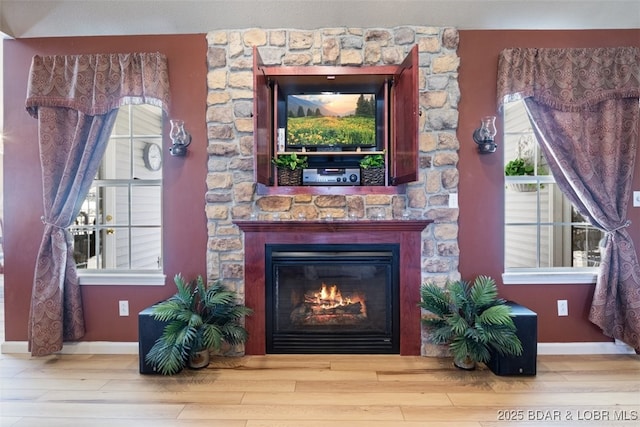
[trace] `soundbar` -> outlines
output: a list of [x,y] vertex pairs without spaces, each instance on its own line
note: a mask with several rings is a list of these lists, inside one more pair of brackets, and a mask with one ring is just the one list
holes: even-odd
[[360,185],[360,168],[308,168],[303,170],[303,185],[307,185],[311,186],[316,185],[321,185],[325,186],[329,185],[352,186]]

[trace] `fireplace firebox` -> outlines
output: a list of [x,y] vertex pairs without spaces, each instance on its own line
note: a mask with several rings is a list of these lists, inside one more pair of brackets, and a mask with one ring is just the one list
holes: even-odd
[[266,349],[268,353],[330,353],[363,354],[399,354],[399,244],[268,244],[265,249],[266,283]]

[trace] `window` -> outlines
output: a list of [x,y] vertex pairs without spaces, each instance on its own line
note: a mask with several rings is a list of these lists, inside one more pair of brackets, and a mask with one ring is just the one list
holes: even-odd
[[82,279],[90,273],[115,273],[158,274],[162,273],[162,112],[160,108],[144,104],[120,107],[107,148],[98,173],[77,217],[74,225],[70,229],[74,238],[74,258]]
[[523,102],[522,100],[504,104],[505,216],[505,284],[519,273],[534,273],[539,278],[542,273],[558,273],[574,274],[580,272],[588,272],[587,281],[593,281],[594,267],[599,266],[600,256],[599,241],[604,236],[602,232],[589,224],[575,209],[559,189],[549,171],[545,157],[540,150]]

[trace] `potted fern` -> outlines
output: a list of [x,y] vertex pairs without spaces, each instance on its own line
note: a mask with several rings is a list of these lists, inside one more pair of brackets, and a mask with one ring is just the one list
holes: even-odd
[[237,294],[233,291],[226,289],[219,280],[207,286],[201,275],[195,280],[188,282],[179,273],[174,279],[178,292],[168,299],[159,303],[152,307],[152,314],[155,319],[167,323],[162,333],[146,356],[146,361],[158,372],[165,375],[170,375],[178,372],[187,366],[197,369],[209,365],[209,350],[219,351],[224,343],[233,345],[245,342],[248,336],[246,329],[240,324],[243,317],[252,313],[252,310],[237,302]]
[[276,166],[277,169],[278,185],[283,186],[294,186],[301,185],[302,181],[302,170],[308,166],[308,160],[307,156],[299,156],[294,152],[290,154],[282,154],[278,155],[272,159],[272,163]]
[[461,280],[447,282],[444,288],[432,283],[422,284],[421,289],[421,298],[420,307],[428,312],[422,321],[430,331],[430,340],[437,344],[447,344],[453,357],[455,366],[464,369],[474,369],[478,362],[489,362],[492,352],[511,356],[520,355],[523,350],[511,314],[511,309],[504,300],[499,298],[495,281],[488,276],[478,276],[472,284]]

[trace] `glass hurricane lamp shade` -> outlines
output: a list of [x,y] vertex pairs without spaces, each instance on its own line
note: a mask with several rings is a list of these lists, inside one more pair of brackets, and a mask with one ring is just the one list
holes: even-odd
[[171,127],[170,132],[170,136],[172,143],[169,152],[174,156],[185,156],[187,152],[187,147],[191,142],[191,135],[184,129],[184,120],[170,120]]
[[496,151],[497,145],[494,141],[497,132],[495,124],[496,116],[486,116],[481,119],[481,127],[475,130],[472,137],[478,146],[478,151],[482,154],[493,153]]

